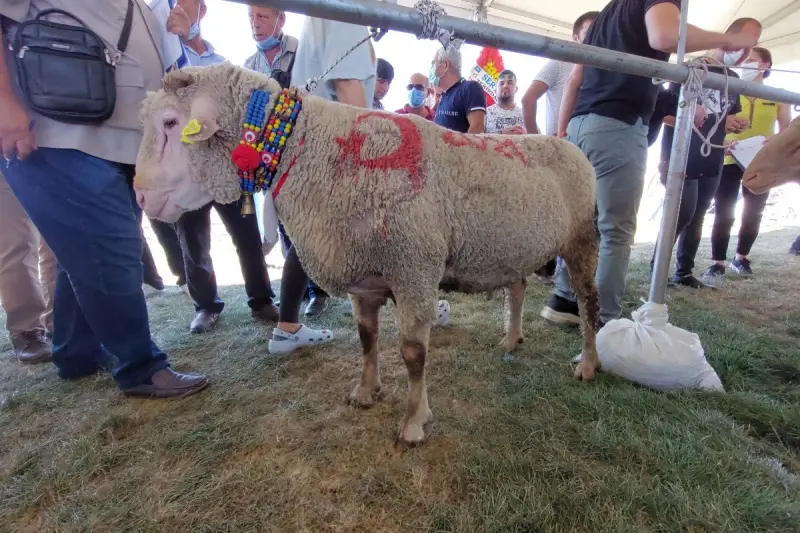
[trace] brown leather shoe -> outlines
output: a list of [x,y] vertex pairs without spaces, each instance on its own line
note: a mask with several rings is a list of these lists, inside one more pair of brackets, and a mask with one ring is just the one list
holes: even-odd
[[12,336],[11,342],[16,356],[19,361],[24,364],[37,364],[52,361],[52,353],[50,345],[43,330],[33,330]]
[[204,333],[214,328],[218,321],[221,314],[205,310],[200,310],[190,325],[190,331],[197,334]]
[[201,375],[194,375],[177,373],[170,368],[166,368],[158,371],[150,378],[150,382],[131,388],[123,389],[122,393],[127,396],[154,398],[161,398],[184,397],[198,392],[207,387],[209,383],[206,377]]
[[253,309],[250,314],[255,318],[259,320],[267,321],[272,322],[278,322],[279,318],[279,309],[272,303],[271,303],[259,309]]

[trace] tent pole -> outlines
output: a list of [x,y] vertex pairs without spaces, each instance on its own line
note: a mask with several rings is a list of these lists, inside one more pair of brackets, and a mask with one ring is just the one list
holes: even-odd
[[[693,132],[692,125],[697,103],[695,98],[690,102],[686,102],[685,91],[686,86],[684,84],[681,88],[669,163],[662,217],[658,238],[649,294],[649,301],[658,304],[665,304],[667,281],[676,234],[676,229],[687,165],[689,149]],[[678,63],[680,64],[684,57],[688,11],[688,0],[682,0],[678,52]]]
[[[480,46],[489,46],[506,51],[538,56],[651,78],[658,78],[683,84],[689,77],[689,68],[684,66],[548,37],[451,16],[439,16],[439,27],[454,32],[456,36],[468,43]],[[242,4],[265,7],[272,7],[310,16],[420,35],[423,30],[423,16],[415,9],[400,6],[387,2],[367,0],[256,0],[230,0]],[[727,84],[731,92],[784,103],[800,104],[800,94],[730,77]],[[721,90],[725,88],[725,77],[719,74],[710,73],[703,86]]]

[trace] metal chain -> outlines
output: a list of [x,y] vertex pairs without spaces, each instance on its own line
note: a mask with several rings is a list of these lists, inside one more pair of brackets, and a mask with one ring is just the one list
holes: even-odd
[[304,88],[304,92],[307,94],[313,93],[316,89],[320,81],[351,53],[360,46],[371,39],[378,41],[387,33],[387,30],[374,28],[370,28],[369,34],[354,45],[337,60],[331,65],[319,76],[312,78],[305,83]]

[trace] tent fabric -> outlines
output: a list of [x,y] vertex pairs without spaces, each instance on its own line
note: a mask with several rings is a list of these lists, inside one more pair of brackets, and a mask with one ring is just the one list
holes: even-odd
[[[761,21],[764,28],[760,45],[771,50],[775,66],[800,60],[800,0],[741,0],[731,1],[709,0],[689,0],[689,22],[707,30],[722,31],[734,20],[741,17],[751,17]],[[572,0],[568,2],[533,2],[525,0],[438,0],[439,4],[445,9],[448,15],[473,20],[479,11],[485,13],[490,24],[566,40],[570,39],[574,20],[587,11],[602,9],[608,2],[604,0]],[[398,0],[398,5],[412,7],[417,0]]]

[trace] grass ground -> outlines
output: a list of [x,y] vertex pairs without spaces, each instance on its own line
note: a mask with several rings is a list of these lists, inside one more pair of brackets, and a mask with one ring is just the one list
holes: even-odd
[[[169,351],[177,369],[208,372],[214,385],[201,395],[173,402],[122,399],[108,375],[69,383],[57,379],[51,366],[22,367],[6,355],[0,363],[0,531],[17,532],[460,532],[800,532],[800,262],[785,254],[798,229],[762,234],[756,249],[758,279],[730,282],[719,294],[670,291],[671,322],[697,333],[727,390],[725,394],[698,392],[657,393],[604,374],[588,385],[571,380],[568,361],[580,350],[578,333],[547,327],[536,318],[549,290],[535,283],[530,285],[525,316],[526,343],[514,361],[507,363],[496,344],[502,336],[501,303],[456,295],[451,326],[433,332],[428,373],[431,406],[436,418],[427,444],[404,454],[392,448],[392,438],[403,412],[406,388],[405,371],[398,353],[391,307],[383,310],[381,365],[388,398],[369,411],[351,409],[343,402],[359,375],[359,344],[350,318],[332,311],[318,322],[334,329],[339,340],[330,347],[278,359],[266,356],[267,327],[252,323],[239,286],[221,290],[228,306],[216,333],[190,337],[191,304],[177,293],[151,300],[151,317],[156,340]],[[627,303],[630,312],[646,294],[646,266],[651,244],[636,248]]]

